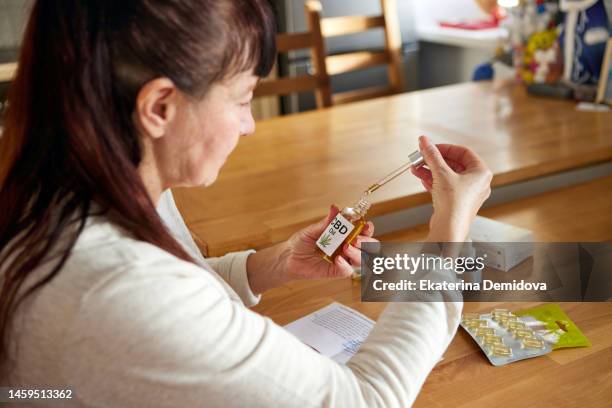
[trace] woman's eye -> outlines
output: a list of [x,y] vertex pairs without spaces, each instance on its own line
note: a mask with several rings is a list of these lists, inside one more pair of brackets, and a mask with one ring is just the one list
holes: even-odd
[[239,104],[243,107],[250,107],[251,103],[251,101],[249,101],[247,102],[246,102]]

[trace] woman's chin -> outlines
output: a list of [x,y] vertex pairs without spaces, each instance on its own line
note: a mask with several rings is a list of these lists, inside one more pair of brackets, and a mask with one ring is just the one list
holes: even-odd
[[[220,164],[222,165],[216,166],[212,166],[208,167],[205,171],[199,173],[195,171],[191,173],[187,181],[183,183],[182,187],[206,187],[210,186],[215,183],[219,175],[221,168],[224,163]],[[210,170],[212,169],[209,167],[212,167],[216,170]]]
[[213,173],[215,174],[207,174],[200,178],[194,186],[201,187],[208,187],[214,184],[218,177],[218,171]]

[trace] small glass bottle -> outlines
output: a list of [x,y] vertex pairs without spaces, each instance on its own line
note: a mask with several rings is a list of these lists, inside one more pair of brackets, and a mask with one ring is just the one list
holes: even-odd
[[356,204],[351,207],[346,207],[340,211],[327,227],[319,238],[316,243],[319,252],[323,258],[331,264],[335,258],[342,250],[344,244],[351,244],[354,240],[361,232],[366,224],[365,216],[371,205],[363,196]]
[[[418,168],[424,164],[424,159],[420,151],[418,150],[409,155],[409,162],[403,165],[367,189],[361,199],[354,206],[344,208],[327,227],[318,239],[316,243],[317,249],[321,255],[327,262],[332,263],[337,255],[342,251],[342,247],[346,244],[350,245],[361,232],[366,223],[365,217],[371,205],[365,198],[380,188],[411,168]],[[354,278],[361,276],[356,271]]]

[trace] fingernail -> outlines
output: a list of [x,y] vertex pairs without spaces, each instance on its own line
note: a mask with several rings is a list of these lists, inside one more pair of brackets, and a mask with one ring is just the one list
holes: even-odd
[[346,259],[339,255],[338,254],[339,262],[341,266],[344,265],[350,266],[350,265]]

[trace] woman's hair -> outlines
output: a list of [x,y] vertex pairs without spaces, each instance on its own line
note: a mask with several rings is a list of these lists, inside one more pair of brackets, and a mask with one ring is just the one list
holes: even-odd
[[[10,319],[23,299],[55,277],[65,263],[89,215],[93,214],[92,201],[114,223],[128,231],[137,239],[151,243],[184,260],[191,261],[189,256],[167,231],[137,171],[141,158],[141,148],[133,117],[137,95],[144,84],[158,77],[168,77],[182,92],[195,98],[202,98],[212,84],[247,70],[260,77],[266,76],[272,68],[276,53],[275,43],[276,25],[271,5],[265,0],[38,0],[34,3],[23,41],[17,75],[10,89],[4,133],[0,140],[0,329],[0,364],[8,358],[8,334]],[[51,271],[24,284],[30,273],[43,264]]]

